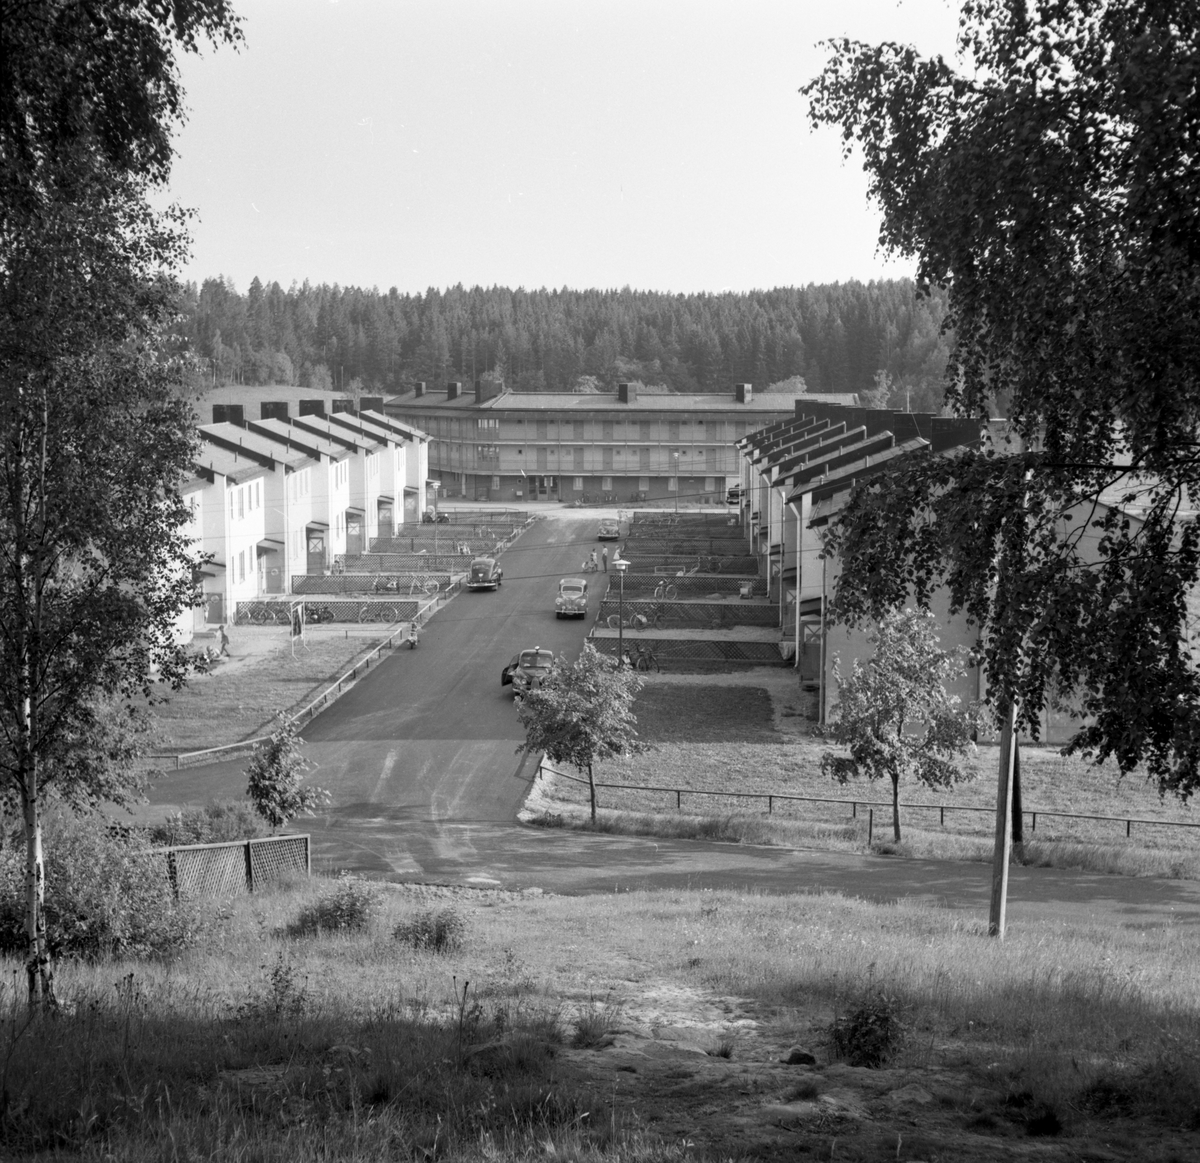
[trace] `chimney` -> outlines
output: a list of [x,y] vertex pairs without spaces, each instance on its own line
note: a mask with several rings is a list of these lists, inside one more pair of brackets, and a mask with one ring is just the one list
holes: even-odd
[[229,422],[240,426],[244,425],[244,406],[239,404],[213,404],[213,423]]
[[276,401],[274,402],[262,402],[260,406],[260,419],[275,419],[286,422],[289,418],[289,404],[285,401]]
[[474,387],[476,404],[498,396],[503,390],[503,384],[491,379],[485,381],[481,379],[476,379]]
[[384,396],[361,396],[359,400],[359,411],[373,411],[379,413],[383,413],[384,409]]
[[461,382],[447,382],[447,401],[451,401],[457,399],[461,392],[462,386]]
[[302,417],[305,416],[314,416],[325,417],[325,401],[318,399],[311,400],[300,400],[298,404],[298,415]]
[[419,398],[424,396],[426,391],[426,382],[422,381],[417,381],[414,385],[414,393],[415,397]]
[[734,384],[734,391],[735,401],[740,404],[747,404],[751,401],[752,395],[752,384],[748,383]]
[[332,414],[349,413],[353,413],[354,409],[353,401],[345,399],[334,399],[331,404],[331,410]]
[[618,401],[623,404],[629,405],[636,401],[636,389],[632,383],[620,383],[618,386]]

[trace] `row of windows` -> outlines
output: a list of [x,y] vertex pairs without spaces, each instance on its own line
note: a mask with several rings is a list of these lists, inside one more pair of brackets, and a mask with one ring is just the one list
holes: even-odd
[[248,512],[254,512],[262,507],[262,483],[260,479],[243,486],[238,486],[229,491],[229,516],[231,520],[244,518]]
[[[570,433],[570,439],[582,440],[599,432],[600,438],[611,441],[620,429],[627,439],[633,439],[636,430],[638,440],[651,441],[663,439],[677,440],[684,431],[690,434],[703,425],[704,440],[715,442],[736,440],[745,435],[750,426],[749,422],[695,419],[631,418],[595,420],[586,418],[554,419],[540,417],[529,421],[505,418],[504,427],[514,438],[525,435],[530,427],[536,428],[536,439],[548,439],[552,430],[556,437]],[[489,431],[499,433],[501,426],[500,419],[494,417],[467,419],[435,417],[424,417],[419,421],[433,436],[469,438],[472,432]],[[764,421],[757,421],[754,426],[759,428]]]

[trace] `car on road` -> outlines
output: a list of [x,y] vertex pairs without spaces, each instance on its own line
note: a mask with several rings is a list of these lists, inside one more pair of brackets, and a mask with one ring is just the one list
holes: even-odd
[[551,651],[537,647],[520,651],[502,671],[501,685],[512,685],[514,697],[519,697],[541,686],[549,674],[555,660]]
[[743,486],[739,484],[729,487],[727,491],[726,502],[728,505],[735,506],[740,505],[744,492]]
[[556,618],[571,617],[585,617],[587,613],[588,591],[588,583],[585,579],[577,577],[569,577],[560,579],[558,593],[555,603],[556,609]]
[[497,561],[490,557],[479,557],[472,560],[469,567],[467,582],[467,588],[472,591],[487,589],[495,590],[501,585],[503,572]]
[[598,540],[619,540],[620,536],[620,522],[615,520],[607,519],[600,522],[598,533]]

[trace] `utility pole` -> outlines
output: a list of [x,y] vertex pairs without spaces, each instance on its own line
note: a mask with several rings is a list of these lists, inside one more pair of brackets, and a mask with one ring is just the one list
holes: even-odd
[[1013,788],[1014,759],[1016,752],[1015,726],[1016,716],[1016,702],[1013,698],[1005,709],[1002,727],[991,898],[988,935],[1003,939],[1005,933],[1008,875],[1012,838]]

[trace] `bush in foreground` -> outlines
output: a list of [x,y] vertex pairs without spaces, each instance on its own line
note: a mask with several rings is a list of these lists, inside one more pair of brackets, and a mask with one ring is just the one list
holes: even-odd
[[303,907],[295,920],[288,925],[286,931],[290,937],[303,937],[335,932],[352,933],[368,930],[381,904],[378,887],[355,877],[343,874],[331,889],[324,891],[316,901]]
[[396,940],[418,950],[440,953],[452,952],[462,947],[466,929],[465,921],[454,909],[445,908],[437,910],[424,910],[397,925],[392,933]]
[[250,801],[212,801],[200,808],[190,808],[169,816],[163,823],[150,827],[146,832],[151,845],[163,847],[212,843],[232,842],[257,838],[266,833]]
[[[195,908],[173,898],[164,857],[146,854],[140,835],[113,835],[100,817],[77,817],[61,810],[48,813],[45,826],[47,936],[53,956],[95,958],[107,955],[143,956],[171,954],[191,943],[199,930],[199,915]],[[23,847],[12,839],[0,853],[0,952],[23,956],[26,950]]]

